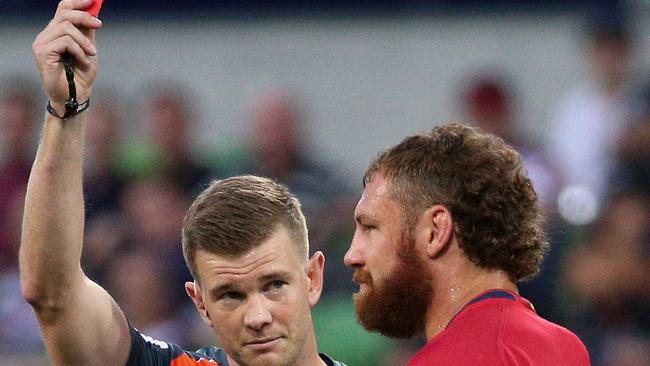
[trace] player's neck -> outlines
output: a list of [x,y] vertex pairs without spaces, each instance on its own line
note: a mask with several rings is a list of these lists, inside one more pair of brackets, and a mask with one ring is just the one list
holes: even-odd
[[517,292],[516,286],[509,278],[506,273],[500,270],[485,270],[472,264],[470,265],[459,265],[453,270],[447,271],[446,279],[444,275],[439,277],[441,281],[436,281],[438,285],[435,289],[434,297],[427,313],[427,319],[425,329],[426,340],[429,341],[444,330],[456,314],[461,311],[466,304],[474,298],[487,290],[496,289],[503,289]]

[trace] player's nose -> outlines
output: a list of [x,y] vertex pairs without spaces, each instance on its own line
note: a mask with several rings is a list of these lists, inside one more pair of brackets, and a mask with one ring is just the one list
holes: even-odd
[[344,257],[344,262],[346,266],[351,267],[360,267],[364,265],[364,262],[362,252],[360,248],[359,240],[357,239],[357,235],[355,234],[352,240],[349,248]]

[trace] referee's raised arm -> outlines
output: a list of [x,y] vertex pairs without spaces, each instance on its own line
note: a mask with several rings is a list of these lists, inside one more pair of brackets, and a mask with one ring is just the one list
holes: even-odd
[[[49,99],[49,105],[45,114],[42,137],[28,184],[20,252],[20,271],[23,296],[32,306],[39,322],[44,340],[53,365],[123,365],[128,357],[130,343],[129,328],[123,314],[107,292],[85,276],[80,265],[84,227],[84,209],[82,183],[83,139],[87,105],[98,68],[95,32],[102,25],[100,21],[83,10],[91,4],[92,0],[65,0],[60,2],[54,17],[33,43],[33,50],[43,86]],[[74,89],[69,82],[72,77],[74,81]]]

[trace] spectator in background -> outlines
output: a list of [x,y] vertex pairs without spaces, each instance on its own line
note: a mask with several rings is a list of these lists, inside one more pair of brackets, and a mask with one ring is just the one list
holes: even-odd
[[521,139],[515,129],[517,128],[513,108],[513,95],[512,87],[504,79],[504,77],[488,73],[483,73],[470,80],[465,89],[462,98],[464,111],[468,119],[471,123],[485,131],[501,137],[509,143],[514,144],[518,143]]
[[[5,357],[18,356],[22,358],[36,356],[45,352],[45,348],[40,333],[39,328],[31,308],[24,300],[21,293],[17,263],[13,262],[6,266],[0,267],[0,364],[4,365]],[[6,249],[13,257],[17,252],[20,244],[21,228],[25,195],[24,187],[16,193],[1,200],[6,210],[5,220],[1,223],[3,227],[2,235],[8,245]],[[32,365],[32,363],[24,363],[24,365]]]
[[144,123],[146,136],[145,141],[137,141],[129,145],[120,159],[120,168],[123,174],[130,179],[135,179],[157,177],[178,183],[186,193],[191,194],[199,192],[209,181],[210,177],[209,170],[192,154],[190,141],[192,132],[194,126],[192,105],[186,91],[176,84],[164,85],[156,82],[149,90],[147,99],[143,102],[145,109]]
[[613,196],[602,215],[591,229],[586,241],[576,246],[566,259],[564,266],[564,281],[575,296],[576,309],[571,319],[571,326],[582,336],[591,352],[594,366],[625,365],[646,365],[650,357],[650,260],[650,203],[649,196],[638,192],[628,191]]
[[11,206],[17,197],[24,195],[33,159],[35,138],[36,116],[34,111],[39,110],[36,106],[35,99],[37,94],[34,88],[30,87],[24,80],[7,83],[7,90],[0,97],[0,144],[1,148],[0,155],[0,206],[0,271],[16,270],[17,262],[17,243],[11,234],[16,232],[16,228],[11,226],[16,222],[10,217]]
[[503,138],[506,142],[517,148],[523,158],[523,164],[527,171],[530,178],[533,182],[541,203],[547,212],[554,211],[557,189],[558,173],[548,160],[540,147],[524,136],[521,132],[523,128],[517,112],[514,107],[517,103],[513,88],[504,77],[495,74],[483,73],[472,79],[465,87],[462,98],[464,114],[469,122],[484,131]]
[[646,87],[642,94],[642,99],[639,111],[639,115],[629,127],[623,132],[622,136],[617,145],[618,155],[618,174],[615,175],[616,179],[616,188],[621,189],[630,189],[642,191],[646,194],[650,195],[650,93],[650,82]]
[[82,260],[83,267],[88,276],[99,283],[105,283],[109,264],[125,247],[127,226],[126,220],[122,216],[119,199],[126,185],[126,181],[118,169],[118,160],[122,147],[122,135],[121,131],[122,117],[120,113],[122,103],[114,93],[99,91],[100,98],[94,98],[92,107],[88,111],[88,120],[86,126],[86,145],[88,153],[84,160],[84,197],[87,226],[84,232],[85,238],[84,250]]
[[180,317],[181,312],[175,309],[173,294],[181,291],[170,291],[170,284],[175,283],[174,274],[159,258],[152,256],[149,248],[139,248],[139,250],[128,251],[114,258],[109,267],[107,279],[107,288],[126,315],[141,332],[155,338],[178,344],[186,344],[184,336],[189,333],[185,327],[187,326]]
[[[181,225],[186,208],[189,207],[190,201],[179,185],[174,181],[169,181],[158,178],[150,178],[131,183],[126,187],[120,200],[122,215],[129,224],[126,229],[127,248],[132,251],[145,250],[157,253],[156,259],[165,265],[172,273],[168,286],[177,289],[183,289],[185,281],[191,278],[184,261],[180,246],[180,239]],[[176,291],[173,300],[175,305],[191,304],[181,291]]]
[[117,160],[122,146],[121,137],[121,127],[122,117],[120,113],[120,102],[114,94],[104,93],[93,105],[89,111],[86,135],[88,154],[84,162],[84,187],[86,210],[86,219],[91,222],[96,215],[105,213],[107,211],[114,211],[118,209],[118,198],[121,194],[125,183],[124,178],[117,169]]
[[305,170],[311,176],[316,169],[301,151],[301,120],[302,116],[295,99],[281,91],[274,91],[258,98],[252,107],[252,123],[250,127],[249,141],[254,165],[253,169],[265,176],[271,177],[277,180],[286,181],[299,178],[300,174]]
[[584,83],[575,87],[559,101],[555,118],[551,124],[551,133],[548,149],[550,155],[559,169],[564,181],[564,186],[560,194],[559,209],[564,218],[573,224],[586,224],[595,218],[608,192],[608,179],[612,171],[615,146],[629,120],[632,107],[632,92],[630,73],[630,61],[633,49],[632,35],[619,12],[610,12],[605,16],[595,17],[591,23],[587,34],[586,55],[590,68],[590,78]]
[[34,144],[36,135],[37,117],[35,111],[40,109],[36,105],[37,91],[22,79],[9,82],[0,99],[0,218],[0,325],[0,354],[4,363],[6,357],[16,356],[21,359],[30,358],[30,364],[42,361],[37,356],[45,352],[38,325],[30,307],[22,298],[19,279],[17,255],[20,243],[21,227],[26,187],[34,155]]
[[103,285],[106,281],[111,263],[115,258],[128,249],[127,235],[129,226],[121,211],[117,210],[115,211],[105,211],[95,214],[92,220],[87,221],[84,233],[84,250],[82,254],[81,262],[85,273],[96,282]]

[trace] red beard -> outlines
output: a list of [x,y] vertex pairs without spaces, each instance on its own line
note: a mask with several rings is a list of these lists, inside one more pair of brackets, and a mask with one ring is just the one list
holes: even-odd
[[410,233],[404,232],[397,251],[397,264],[387,278],[380,283],[375,283],[371,275],[362,268],[356,270],[354,276],[355,281],[363,285],[362,289],[354,295],[355,305],[357,317],[362,326],[369,331],[378,332],[386,336],[397,338],[410,338],[424,333],[426,318],[426,312],[433,294],[432,279],[424,269],[424,263],[414,252],[414,241]]

